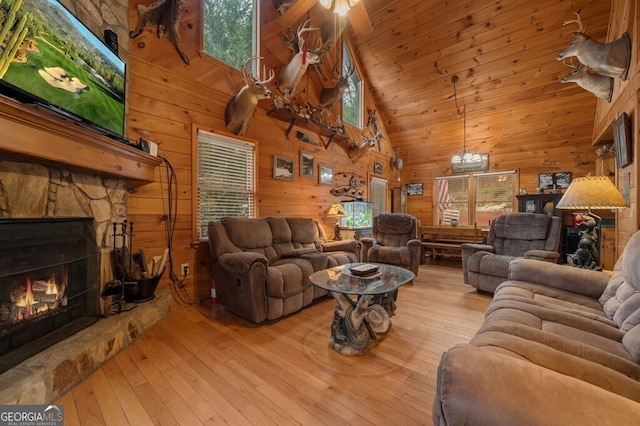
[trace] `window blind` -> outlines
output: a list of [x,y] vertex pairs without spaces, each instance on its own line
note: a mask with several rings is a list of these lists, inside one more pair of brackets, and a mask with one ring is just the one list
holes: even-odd
[[370,199],[373,205],[373,211],[372,212],[374,217],[378,215],[386,212],[387,180],[379,178],[372,177],[370,180]]
[[198,164],[197,169],[198,177],[197,181],[198,189],[198,226],[200,239],[206,239],[208,222],[226,217],[255,217],[255,148],[253,144],[204,131],[198,130]]

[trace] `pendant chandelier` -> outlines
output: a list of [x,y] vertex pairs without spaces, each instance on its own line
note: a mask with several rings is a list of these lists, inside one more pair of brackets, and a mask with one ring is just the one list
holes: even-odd
[[458,151],[451,157],[451,163],[457,165],[462,163],[466,164],[473,163],[480,163],[486,160],[484,157],[476,152],[477,153],[472,153],[466,149],[466,106],[463,107],[461,112],[457,102],[456,82],[458,81],[458,77],[454,75],[451,80],[453,84],[454,90],[454,98],[457,114],[463,116],[463,150],[461,155]]
[[355,6],[360,0],[319,0],[320,4],[327,9],[331,10],[335,13],[341,16],[345,16],[349,10]]

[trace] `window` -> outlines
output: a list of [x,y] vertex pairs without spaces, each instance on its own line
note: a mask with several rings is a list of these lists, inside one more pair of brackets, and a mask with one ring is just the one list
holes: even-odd
[[515,211],[514,207],[515,185],[515,172],[496,173],[478,174],[473,175],[475,183],[475,222],[480,226],[488,226],[492,219],[502,214]]
[[373,217],[386,212],[386,204],[387,184],[387,180],[375,177],[370,177],[370,200],[373,205]]
[[245,59],[259,53],[259,0],[204,0],[204,13],[203,48],[204,52],[237,68],[241,67]]
[[452,217],[454,211],[460,226],[469,226],[469,175],[448,177],[435,178],[436,195],[435,222],[438,225],[442,225],[448,218]]
[[449,219],[458,215],[458,222],[460,226],[478,226],[485,227],[489,226],[491,220],[502,214],[516,211],[514,204],[515,192],[515,171],[488,173],[450,177],[436,177],[434,186],[436,205],[434,211],[435,223],[439,225],[447,223]]
[[359,75],[350,51],[346,42],[343,43],[342,76],[348,75],[349,70],[354,70],[347,80],[348,86],[343,95],[342,100],[342,107],[343,121],[352,125],[358,128],[362,128],[363,106],[363,83]]
[[226,217],[255,217],[255,145],[250,143],[216,134],[198,130],[197,137],[197,191],[198,235],[199,239],[207,239],[207,227],[209,222]]

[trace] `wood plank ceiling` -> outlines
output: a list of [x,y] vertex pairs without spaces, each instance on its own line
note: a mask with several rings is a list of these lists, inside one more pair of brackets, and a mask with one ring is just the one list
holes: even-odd
[[[611,1],[507,0],[488,1],[468,0],[363,0],[373,27],[371,34],[357,39],[357,48],[361,62],[393,146],[401,153],[412,153],[409,162],[425,163],[430,158],[440,157],[440,163],[462,147],[463,121],[456,111],[452,76],[458,75],[457,92],[459,108],[467,107],[467,147],[483,152],[492,152],[500,143],[501,169],[519,167],[524,152],[536,154],[536,150],[555,143],[575,143],[571,140],[578,134],[584,144],[590,145],[596,101],[595,96],[573,84],[560,84],[559,79],[571,70],[555,59],[555,55],[573,39],[571,32],[578,28],[576,24],[563,26],[564,21],[574,19],[573,12],[579,12],[587,28],[587,34],[599,41],[606,41]],[[523,144],[533,144],[523,151]],[[446,173],[443,168],[433,173]]]

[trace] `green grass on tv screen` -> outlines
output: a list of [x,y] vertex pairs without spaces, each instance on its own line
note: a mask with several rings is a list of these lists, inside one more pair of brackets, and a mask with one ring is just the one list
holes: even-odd
[[[59,107],[96,124],[118,135],[123,135],[124,109],[123,101],[100,76],[79,58],[72,53],[67,56],[63,51],[63,47],[59,45],[52,39],[40,37],[36,39],[39,52],[33,52],[27,53],[27,63],[12,62],[7,71],[4,80]],[[77,93],[52,86],[40,75],[40,71],[52,67],[60,67],[66,72],[68,78],[76,78],[89,87]]]

